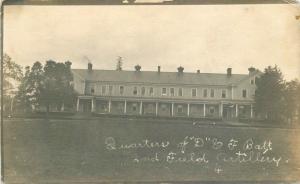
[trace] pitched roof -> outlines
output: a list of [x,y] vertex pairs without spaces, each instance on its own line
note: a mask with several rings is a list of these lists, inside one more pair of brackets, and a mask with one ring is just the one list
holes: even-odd
[[235,85],[244,80],[250,77],[248,74],[232,74],[229,78],[226,74],[216,73],[191,73],[185,72],[181,74],[177,72],[162,72],[158,73],[157,71],[141,71],[139,72],[135,71],[131,71],[101,70],[97,70],[93,69],[90,73],[87,69],[71,69],[76,76],[80,76],[81,79],[84,80],[99,82],[104,82],[139,83],[164,84],[196,85]]

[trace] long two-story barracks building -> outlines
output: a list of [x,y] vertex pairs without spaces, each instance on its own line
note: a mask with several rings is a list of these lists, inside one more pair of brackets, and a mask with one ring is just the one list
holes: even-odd
[[185,73],[183,67],[178,67],[177,72],[162,72],[159,65],[156,71],[141,71],[141,66],[136,66],[134,71],[100,70],[93,69],[90,62],[87,69],[73,69],[74,81],[74,88],[79,94],[77,102],[77,112],[92,112],[102,114],[133,115],[142,116],[175,117],[210,118],[221,118],[225,119],[240,118],[253,118],[255,114],[253,108],[254,99],[253,99],[256,87],[255,81],[260,72],[253,67],[249,68],[249,74],[232,74],[232,69],[228,68],[226,73],[200,73],[200,70],[194,73]]

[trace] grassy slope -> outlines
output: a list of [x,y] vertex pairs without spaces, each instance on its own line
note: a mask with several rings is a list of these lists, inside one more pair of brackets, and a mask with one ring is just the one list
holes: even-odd
[[[267,128],[230,127],[194,124],[188,121],[182,122],[151,120],[132,120],[116,118],[98,118],[100,119],[82,120],[45,120],[39,119],[29,120],[4,120],[4,152],[5,178],[7,182],[19,181],[26,182],[31,181],[39,183],[43,181],[113,181],[157,181],[171,181],[216,180],[220,181],[227,180],[280,180],[299,179],[300,175],[300,156],[299,130]],[[153,163],[147,162],[135,165],[132,161],[135,156],[140,157],[149,156],[159,153],[162,158],[166,157],[167,153],[171,151],[178,152],[177,143],[183,140],[185,136],[215,137],[227,144],[231,138],[235,138],[242,142],[250,138],[260,143],[264,140],[271,140],[273,149],[271,155],[281,156],[283,160],[280,167],[275,167],[271,164],[228,164],[220,162],[216,163],[215,158],[217,153],[222,152],[233,155],[225,146],[217,151],[208,146],[192,150],[188,148],[186,152],[205,153],[210,160],[209,164],[169,164],[165,162]],[[123,151],[107,151],[104,143],[106,137],[114,137],[118,143],[128,144],[134,142],[141,142],[144,138],[154,141],[171,140],[171,146],[163,151],[159,149],[135,149]],[[224,170],[220,175],[213,171],[217,163]],[[286,159],[290,162],[285,163]]]

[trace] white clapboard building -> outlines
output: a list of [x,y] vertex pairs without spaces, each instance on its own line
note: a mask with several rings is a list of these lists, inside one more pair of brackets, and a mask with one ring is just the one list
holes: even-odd
[[113,114],[126,115],[149,116],[180,117],[207,118],[221,118],[225,119],[240,118],[252,118],[255,116],[254,107],[254,96],[256,88],[256,79],[262,73],[251,66],[248,74],[234,74],[229,67],[225,73],[201,73],[199,69],[196,73],[190,73],[184,72],[184,67],[178,67],[176,72],[163,72],[159,65],[156,71],[142,71],[140,66],[136,66],[134,71],[103,70],[93,69],[92,65],[90,62],[87,69],[73,69],[74,81],[74,87],[79,95],[77,101],[77,112],[92,112],[102,114]]

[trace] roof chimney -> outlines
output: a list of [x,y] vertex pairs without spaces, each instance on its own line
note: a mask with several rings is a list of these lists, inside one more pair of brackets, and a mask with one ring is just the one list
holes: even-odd
[[157,69],[158,69],[158,73],[160,73],[161,69],[161,66],[158,66]]
[[198,68],[197,73],[198,74],[200,74],[200,70]]
[[250,67],[249,69],[248,67],[249,75],[256,71],[256,69],[254,67]]
[[227,68],[227,77],[231,77],[232,73],[232,68]]
[[92,71],[92,67],[93,67],[92,63],[89,62],[88,65],[88,71],[91,72]]
[[180,66],[177,68],[178,72],[179,73],[181,73],[179,74],[183,73],[184,69],[182,66]]
[[140,65],[136,65],[135,68],[135,70],[139,72],[141,70],[141,66]]

